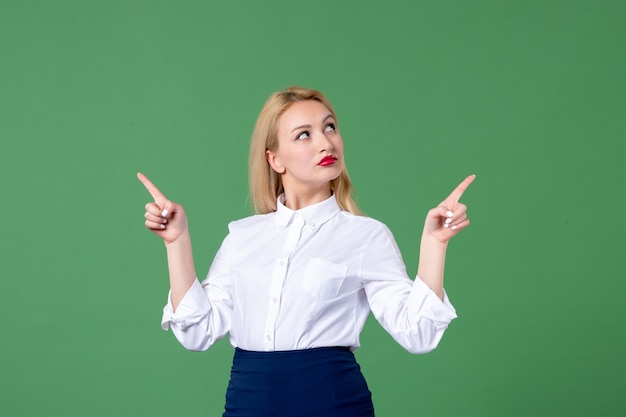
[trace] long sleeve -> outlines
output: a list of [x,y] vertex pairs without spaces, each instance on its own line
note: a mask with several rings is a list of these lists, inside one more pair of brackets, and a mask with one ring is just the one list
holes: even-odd
[[387,227],[381,224],[381,227],[375,229],[370,235],[363,253],[361,272],[363,283],[372,313],[389,334],[402,346],[412,353],[427,353],[437,346],[450,322],[456,317],[456,311],[445,294],[443,301],[417,276],[414,282],[409,279],[399,250],[391,233]]
[[171,329],[181,344],[189,350],[198,351],[206,350],[230,330],[233,305],[231,293],[230,258],[230,250],[229,237],[227,236],[214,259],[206,279],[201,284],[197,279],[179,304],[175,312],[168,294],[168,304],[163,309],[161,325],[164,330]]

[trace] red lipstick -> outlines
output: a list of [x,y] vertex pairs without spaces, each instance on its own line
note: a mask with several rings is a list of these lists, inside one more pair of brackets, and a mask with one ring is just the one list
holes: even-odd
[[327,166],[332,165],[336,163],[337,159],[335,156],[330,155],[323,158],[322,158],[318,164],[320,166]]

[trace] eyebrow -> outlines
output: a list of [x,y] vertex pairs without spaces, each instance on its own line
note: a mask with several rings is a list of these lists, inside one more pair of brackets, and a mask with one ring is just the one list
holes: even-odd
[[[309,128],[312,126],[309,124],[305,124],[307,125],[302,125],[294,128],[291,132],[292,133],[296,131],[297,130],[304,128]],[[332,114],[328,114],[322,121],[322,123],[326,122],[329,118],[334,118]]]

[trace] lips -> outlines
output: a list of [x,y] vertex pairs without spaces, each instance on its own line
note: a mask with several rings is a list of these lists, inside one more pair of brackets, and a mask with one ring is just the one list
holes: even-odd
[[327,166],[335,164],[337,160],[337,158],[331,155],[323,157],[318,164],[320,166]]

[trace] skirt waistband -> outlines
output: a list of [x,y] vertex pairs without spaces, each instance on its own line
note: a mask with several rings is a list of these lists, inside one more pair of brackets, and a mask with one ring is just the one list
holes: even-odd
[[354,362],[354,356],[348,347],[320,347],[300,350],[280,351],[249,351],[238,348],[235,349],[234,362],[235,367],[242,366],[247,367],[252,366],[253,368],[266,367],[273,369],[300,369],[331,362],[342,361],[346,361]]

